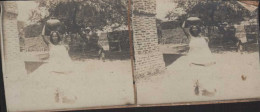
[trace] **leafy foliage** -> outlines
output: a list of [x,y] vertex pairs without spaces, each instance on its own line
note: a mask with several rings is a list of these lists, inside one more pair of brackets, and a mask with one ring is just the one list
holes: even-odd
[[169,12],[169,14],[165,16],[168,18],[171,18],[171,16],[178,16],[178,19],[182,21],[183,21],[188,18],[186,17],[195,16],[201,18],[204,23],[204,25],[209,26],[215,26],[219,24],[220,23],[226,22],[235,24],[245,19],[242,17],[250,16],[248,12],[235,1],[230,1],[210,0],[179,0],[174,2],[178,3],[177,4],[177,8],[182,8],[186,13],[187,14],[179,15],[175,13],[177,12]]
[[24,35],[26,38],[37,37],[41,34],[43,26],[44,25],[38,24],[31,24],[33,25],[29,25],[24,28],[24,32],[25,34]]
[[[94,30],[97,29],[101,30],[106,26],[115,27],[113,28],[119,27],[122,25],[126,25],[127,23],[127,0],[39,0],[37,1],[39,4],[39,8],[43,7],[47,9],[49,15],[43,18],[38,19],[37,21],[43,23],[47,21],[50,17],[55,17],[61,21],[66,27],[66,30],[71,32],[75,32],[79,31],[80,28],[86,27],[90,27]],[[33,15],[37,16],[39,15],[35,14]],[[32,14],[32,18],[34,18],[33,16]]]

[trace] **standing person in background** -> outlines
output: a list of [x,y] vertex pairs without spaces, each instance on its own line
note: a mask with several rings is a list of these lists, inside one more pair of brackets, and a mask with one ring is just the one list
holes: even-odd
[[98,41],[99,41],[99,37],[95,30],[93,31],[91,31],[89,35],[89,45],[88,45],[90,48],[89,47],[90,51],[97,51],[98,52],[98,56],[100,60],[101,58],[104,62],[105,60],[105,56],[103,47],[100,45]]
[[81,44],[82,44],[81,49],[82,49],[82,53],[85,54],[87,50],[88,52],[89,48],[89,45],[88,47],[89,42],[89,38],[90,38],[89,34],[91,30],[88,26],[86,29],[84,29],[82,28],[79,34],[81,38],[83,41]]
[[88,26],[86,29],[81,29],[80,34],[79,32],[80,36],[84,42],[82,46],[82,52],[85,54],[87,50],[89,53],[97,53],[100,60],[101,58],[104,61],[105,56],[104,53],[103,47],[100,45],[98,41],[99,41],[99,37],[95,30],[91,30]]
[[73,42],[71,35],[70,35],[66,32],[64,35],[64,39],[65,47],[66,45],[68,49],[67,49],[70,53]]
[[100,46],[98,45],[99,37],[95,31],[91,31],[89,34],[89,46],[91,51],[94,51],[100,49]]
[[235,25],[229,24],[226,29],[225,33],[225,35],[226,33],[225,38],[227,38],[227,41],[231,41],[235,44],[236,48],[236,51],[240,53],[242,53],[243,49],[242,41],[236,36],[236,28],[233,26]]

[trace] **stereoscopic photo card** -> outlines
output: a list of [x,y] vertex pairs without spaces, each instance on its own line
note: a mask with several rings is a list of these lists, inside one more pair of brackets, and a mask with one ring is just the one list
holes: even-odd
[[258,1],[193,0],[43,0],[35,0],[33,1],[1,1],[1,44],[2,64],[6,103],[8,111],[38,111],[71,110],[140,107],[203,104],[249,101],[259,101],[260,97],[259,22]]
[[131,64],[128,26],[127,6],[128,0],[60,0],[39,0],[35,1],[1,1],[2,29],[2,56],[4,71],[3,75],[5,88],[6,102],[8,111],[31,111],[61,109],[67,109],[124,105],[134,104],[134,94]]

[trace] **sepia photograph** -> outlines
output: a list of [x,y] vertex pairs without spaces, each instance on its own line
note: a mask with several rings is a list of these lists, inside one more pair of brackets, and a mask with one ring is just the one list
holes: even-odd
[[7,110],[10,111],[37,111],[42,110],[65,109],[96,107],[108,106],[129,105],[134,104],[134,91],[130,52],[127,9],[128,0],[43,0],[36,0],[34,1],[5,1],[1,2],[2,36],[1,37],[3,67],[4,75],[3,73],[4,80]]
[[229,1],[183,0],[133,0],[132,11],[133,38],[135,69],[135,77],[137,92],[137,104],[166,104],[186,102],[218,101],[256,98],[260,98],[260,77],[259,54],[259,42],[258,1],[251,1],[251,5],[246,1]]
[[258,1],[193,0],[33,0],[31,1],[1,1],[1,28],[0,33],[2,70],[7,111],[50,111],[94,109],[138,107],[183,105],[220,103],[225,101],[229,102],[260,100],[260,46]]

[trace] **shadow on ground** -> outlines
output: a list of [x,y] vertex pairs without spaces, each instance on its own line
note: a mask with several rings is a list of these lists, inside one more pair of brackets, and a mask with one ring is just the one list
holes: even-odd
[[[118,60],[129,60],[130,58],[130,52],[128,51],[104,51],[105,55],[105,60],[113,61]],[[99,59],[99,56],[97,52],[89,52],[83,53],[79,51],[73,51],[75,52],[71,52],[69,53],[71,58],[73,59],[71,60],[78,60],[93,59]]]
[[163,54],[163,58],[165,63],[165,66],[168,66],[175,62],[176,60],[182,56],[184,55],[182,54]]

